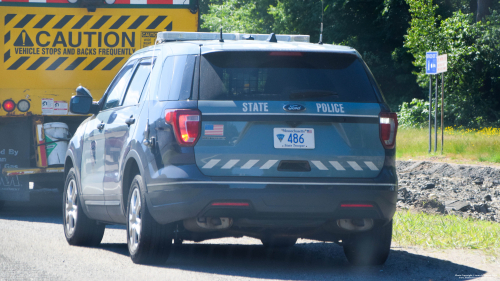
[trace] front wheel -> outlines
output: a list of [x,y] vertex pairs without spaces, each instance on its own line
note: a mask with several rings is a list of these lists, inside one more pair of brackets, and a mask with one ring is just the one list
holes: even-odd
[[390,251],[392,236],[392,220],[385,225],[374,228],[368,231],[358,233],[354,233],[349,236],[343,244],[344,252],[349,262],[354,265],[381,265],[385,263],[389,255]]
[[130,189],[127,211],[128,216],[127,221],[127,242],[130,255],[133,262],[139,264],[160,264],[165,263],[168,258],[172,246],[173,230],[170,225],[162,225],[157,223],[150,214],[146,204],[145,197],[141,190],[143,183],[141,175],[136,175],[133,180]]
[[64,186],[63,199],[63,219],[64,231],[67,242],[71,245],[80,246],[95,246],[99,245],[103,237],[105,229],[105,225],[97,223],[96,221],[88,218],[83,211],[76,183],[76,175],[73,167],[69,172]]

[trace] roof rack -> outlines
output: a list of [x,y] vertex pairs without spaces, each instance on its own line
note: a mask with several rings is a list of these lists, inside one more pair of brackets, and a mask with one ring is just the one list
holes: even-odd
[[[163,32],[159,32],[157,35],[157,42],[180,41],[210,40],[219,40],[221,35],[217,32],[174,32],[167,31]],[[270,34],[254,34],[232,33],[222,33],[223,40],[250,40],[265,41],[269,38]],[[310,43],[310,35],[276,35],[277,42],[301,42]]]

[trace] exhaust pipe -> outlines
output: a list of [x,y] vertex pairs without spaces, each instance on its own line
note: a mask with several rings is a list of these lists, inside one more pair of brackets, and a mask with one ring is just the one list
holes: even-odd
[[372,228],[374,224],[373,219],[341,219],[337,220],[337,225],[341,228],[350,231],[364,231],[368,230]]
[[233,219],[225,217],[201,217],[199,218],[193,218],[187,219],[183,221],[184,228],[190,231],[195,232],[206,232],[227,229],[231,227],[233,223]]

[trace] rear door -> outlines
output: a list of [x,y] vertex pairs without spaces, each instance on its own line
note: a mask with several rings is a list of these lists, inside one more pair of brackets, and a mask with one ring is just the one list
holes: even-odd
[[120,172],[123,168],[124,162],[124,158],[129,151],[131,139],[136,126],[136,121],[139,117],[140,109],[139,102],[151,69],[151,58],[141,60],[135,67],[129,84],[124,89],[125,95],[117,107],[114,107],[106,125],[105,138],[105,164],[104,193],[108,212],[112,217],[119,218],[123,217],[120,213],[121,184],[120,183],[123,176]]
[[204,55],[201,62],[199,108],[202,113],[201,137],[195,147],[196,164],[205,175],[214,176],[314,177],[326,177],[349,178],[357,177],[370,178],[378,175],[384,163],[385,152],[379,137],[379,114],[381,109],[377,95],[361,60],[355,54],[335,53],[281,52],[215,52]]

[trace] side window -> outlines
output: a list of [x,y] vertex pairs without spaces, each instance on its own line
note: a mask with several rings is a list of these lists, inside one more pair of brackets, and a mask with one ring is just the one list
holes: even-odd
[[158,95],[158,99],[161,100],[168,100],[169,94],[170,94],[170,90],[174,68],[174,61],[175,57],[172,56],[167,58],[163,67],[160,78],[160,85]]
[[150,85],[149,83],[151,76],[148,76],[147,81],[146,79],[145,85],[141,94],[139,102],[142,102],[148,95],[148,91],[150,90],[148,86]]
[[151,69],[151,60],[147,60],[141,62],[137,68],[132,79],[124,99],[123,106],[133,105],[138,103],[144,88],[145,88],[145,84],[149,76]]
[[158,96],[160,100],[182,100],[190,98],[191,94],[194,71],[196,55],[183,55],[181,56],[174,56],[167,58],[166,62],[162,71],[161,80],[161,84]]
[[135,63],[136,62],[132,62],[127,65],[122,69],[113,82],[112,86],[109,88],[106,100],[102,109],[103,110],[119,106],[122,100],[125,90],[129,83],[130,79]]

